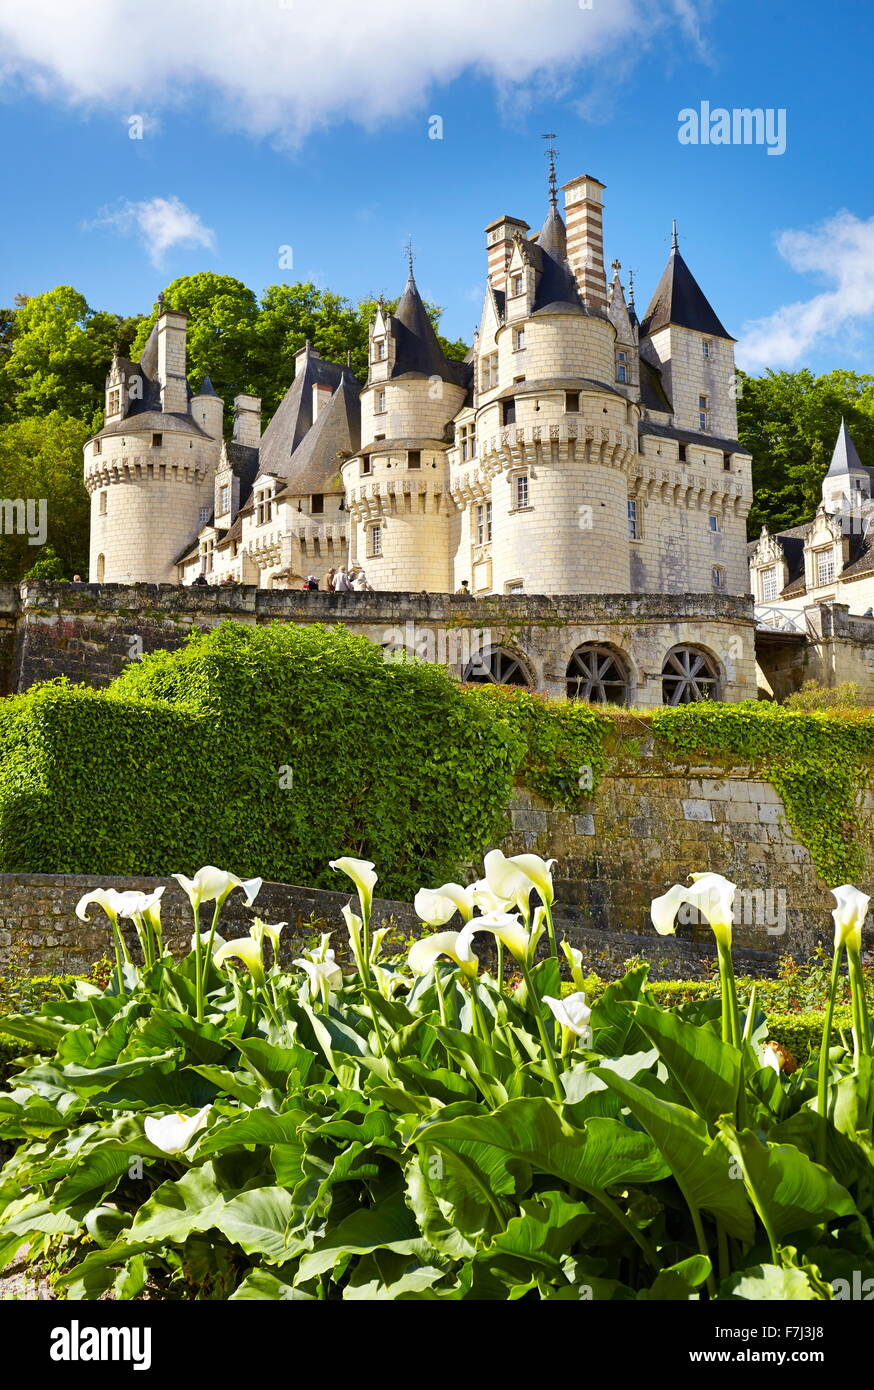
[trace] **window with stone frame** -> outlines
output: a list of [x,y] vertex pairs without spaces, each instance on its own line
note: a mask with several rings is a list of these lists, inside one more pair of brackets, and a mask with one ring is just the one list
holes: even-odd
[[721,589],[725,587],[725,572],[721,566],[713,566],[711,569],[711,581],[713,589]]
[[481,546],[491,541],[492,537],[492,504],[490,501],[476,505],[476,543]]
[[95,439],[93,442],[93,454],[97,455],[101,454],[102,448],[102,441],[99,439]]
[[256,525],[263,525],[272,520],[272,493],[268,490],[264,490],[258,494],[256,505]]
[[705,338],[702,343],[702,354],[705,359],[709,359],[711,356],[711,341]]
[[481,391],[487,392],[495,388],[498,383],[498,352],[493,352],[483,356],[481,363]]
[[628,534],[630,540],[638,540],[641,538],[640,533],[640,520],[637,499],[629,498],[627,504]]
[[310,509],[311,515],[319,515],[324,514],[325,509],[324,502],[324,494],[312,494],[310,500]]
[[833,549],[829,547],[815,552],[816,574],[816,585],[826,585],[832,583],[835,579],[835,562]]
[[516,476],[513,482],[513,488],[514,504],[516,509],[526,508],[530,505],[529,498],[529,478],[527,472]]
[[698,399],[699,430],[707,432],[709,428],[710,407],[709,406],[709,396],[701,394]]
[[382,389],[375,392],[375,404],[374,409],[377,414],[385,413],[386,409],[386,391]]
[[374,340],[374,357],[376,361],[384,361],[386,358],[386,344],[385,339],[382,338]]
[[229,485],[221,485],[219,495],[219,511],[220,515],[226,515],[230,509],[230,498],[231,494]]
[[99,495],[99,515],[104,516],[107,514],[107,489],[102,489]]
[[616,381],[621,384],[627,384],[628,380],[628,355],[626,351],[621,350],[616,353]]
[[761,587],[762,601],[766,603],[774,602],[778,595],[778,580],[776,567],[773,566],[761,572]]
[[525,345],[525,327],[517,327],[512,330],[512,345],[514,351],[520,351],[524,349]]
[[476,457],[476,435],[474,422],[458,427],[458,444],[460,452],[460,457],[462,462],[468,461]]
[[375,523],[367,528],[367,554],[368,558],[377,558],[382,556],[382,528],[381,523]]
[[119,413],[120,409],[120,388],[109,391],[107,413],[113,415]]
[[511,278],[511,296],[519,296],[523,293],[524,287],[524,275],[516,273]]

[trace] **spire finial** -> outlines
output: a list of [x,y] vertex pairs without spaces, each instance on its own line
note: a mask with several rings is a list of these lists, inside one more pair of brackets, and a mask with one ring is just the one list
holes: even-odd
[[552,211],[557,211],[557,199],[555,159],[558,152],[553,143],[556,137],[555,133],[545,133],[541,137],[549,143],[545,152],[549,162],[549,198]]
[[672,219],[672,251],[678,250],[678,240],[677,221],[676,219]]
[[413,277],[413,263],[414,263],[412,239],[410,235],[407,240],[405,247],[405,252],[408,264],[408,275],[411,280]]
[[617,274],[621,268],[621,263],[618,258],[614,258],[611,264],[611,269],[613,269]]
[[162,289],[157,296],[157,304],[159,316],[164,314],[164,292]]
[[634,273],[633,269],[629,269],[628,274],[628,304],[630,308],[634,308]]

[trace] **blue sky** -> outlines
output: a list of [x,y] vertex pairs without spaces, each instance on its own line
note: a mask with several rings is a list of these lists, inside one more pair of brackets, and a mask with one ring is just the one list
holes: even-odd
[[[132,25],[130,5],[108,0],[89,6],[86,19],[63,0],[0,1],[0,128],[9,200],[0,228],[0,302],[69,282],[94,306],[126,313],[148,310],[159,288],[177,276],[206,268],[236,276],[257,291],[273,281],[309,279],[353,298],[401,290],[405,241],[412,236],[421,291],[445,307],[443,331],[469,339],[479,316],[485,269],[483,226],[505,211],[539,225],[547,206],[542,131],[556,131],[560,182],[587,172],[605,182],[606,255],[635,270],[638,312],[644,309],[669,251],[671,217],[677,217],[683,253],[752,370],[773,366],[874,370],[874,198],[869,86],[874,10],[865,0],[797,1],[593,0],[590,8],[573,0],[447,0],[433,13],[396,0],[336,0],[321,10],[297,0],[155,0]],[[680,144],[678,114],[705,101],[713,108],[763,107],[786,112],[786,151],[772,156],[765,146]],[[143,139],[129,139],[131,115],[145,116]],[[429,139],[429,116],[442,117],[443,139]],[[293,270],[278,265],[282,246],[292,247]]]

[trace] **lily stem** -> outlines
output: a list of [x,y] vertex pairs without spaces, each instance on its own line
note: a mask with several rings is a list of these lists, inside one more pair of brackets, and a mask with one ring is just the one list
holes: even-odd
[[817,1090],[817,1109],[820,1120],[819,1130],[817,1136],[817,1161],[825,1167],[827,1151],[827,1102],[828,1056],[834,1011],[835,998],[838,984],[841,955],[841,946],[836,946],[834,950],[828,1000],[826,1010],[820,1047]]

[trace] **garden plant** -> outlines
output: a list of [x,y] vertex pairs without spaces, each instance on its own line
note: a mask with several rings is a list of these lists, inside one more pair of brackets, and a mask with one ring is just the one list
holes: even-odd
[[[207,866],[181,882],[193,909],[192,950],[176,961],[162,947],[160,890],[150,895],[96,889],[79,903],[80,916],[105,911],[112,935],[112,973],[106,986],[78,980],[59,998],[3,1019],[4,1032],[21,1041],[21,1067],[0,1096],[0,1141],[15,1150],[0,1172],[0,1269],[16,1257],[38,1269],[50,1263],[59,1297],[266,1300],[828,1300],[839,1283],[874,1267],[871,1027],[861,968],[861,929],[869,899],[847,884],[835,891],[835,961],[819,1053],[789,1069],[784,1050],[771,1046],[755,989],[740,1003],[732,965],[732,884],[713,872],[675,886],[651,905],[656,931],[672,932],[681,906],[694,904],[717,937],[719,994],[662,1007],[643,962],[587,1002],[579,952],[555,936],[551,861],[494,850],[478,883],[421,889],[414,902],[425,931],[404,955],[388,956],[383,931],[371,931],[374,864],[347,856],[331,866],[357,889],[344,914],[354,968],[337,962],[330,935],[286,966],[278,959],[283,927],[254,917],[247,937],[224,941],[218,930],[222,905],[238,889],[255,905],[260,885]],[[844,955],[849,965],[851,1031],[835,1042],[831,1011]],[[499,967],[490,975],[478,954],[491,941]]]

